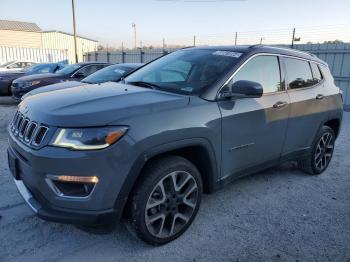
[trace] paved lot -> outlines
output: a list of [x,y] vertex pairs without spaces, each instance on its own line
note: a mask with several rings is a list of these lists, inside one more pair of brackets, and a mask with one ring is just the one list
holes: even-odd
[[120,223],[110,234],[98,235],[85,232],[71,225],[64,225],[42,221],[32,214],[17,192],[8,171],[6,158],[7,136],[5,128],[15,110],[15,105],[0,105],[0,215],[0,261],[211,261],[267,261],[350,261],[350,143],[349,139],[350,121],[350,113],[345,113],[342,132],[337,142],[334,158],[329,168],[323,175],[314,177],[303,174],[291,163],[239,180],[217,193],[209,196],[205,196],[197,218],[187,233],[174,242],[162,247],[150,247],[133,238]]

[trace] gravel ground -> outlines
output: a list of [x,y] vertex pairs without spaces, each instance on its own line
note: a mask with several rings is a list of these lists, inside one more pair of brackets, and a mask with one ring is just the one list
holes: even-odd
[[286,164],[239,180],[219,192],[204,197],[200,211],[192,226],[182,237],[167,245],[160,247],[150,247],[133,238],[122,224],[118,224],[114,230],[105,235],[97,235],[83,231],[74,226],[46,222],[38,219],[24,203],[16,189],[8,170],[6,157],[7,137],[5,127],[15,110],[15,106],[3,103],[0,107],[0,213],[0,261],[158,261],[312,261],[350,261],[350,178],[349,174],[350,164],[350,143],[349,139],[350,121],[350,113],[345,113],[342,131],[337,143],[334,157],[327,171],[322,176],[308,176],[299,171],[294,164]]

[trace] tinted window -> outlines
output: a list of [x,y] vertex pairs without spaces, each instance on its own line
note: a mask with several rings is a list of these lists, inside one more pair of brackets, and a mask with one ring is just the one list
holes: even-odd
[[63,75],[69,74],[73,73],[73,72],[81,67],[81,65],[79,64],[71,64],[73,65],[69,65],[60,70],[56,71],[56,74]]
[[279,91],[281,91],[280,71],[279,66],[278,58],[275,56],[259,56],[252,59],[243,66],[235,75],[231,81],[232,85],[235,81],[246,80],[256,82],[261,84],[263,88],[264,93],[269,93]]
[[88,76],[93,73],[103,68],[104,67],[106,66],[104,65],[88,65],[77,71],[80,74],[86,77],[87,76]]
[[288,85],[290,89],[295,89],[307,87],[311,86],[314,84],[313,77],[311,71],[310,66],[308,62],[303,60],[290,58],[285,58],[285,62],[288,79]]
[[138,82],[147,82],[157,85],[160,89],[172,92],[183,93],[188,94],[199,93],[203,90],[213,85],[233,68],[240,59],[242,53],[232,51],[228,51],[208,49],[184,49],[172,53],[156,60],[138,70],[125,78],[126,83],[137,85]]
[[90,75],[82,80],[82,82],[91,83],[99,83],[111,81],[119,81],[122,77],[128,73],[133,70],[132,68],[120,65],[113,65],[102,69]]
[[311,61],[310,65],[311,63],[312,75],[313,73],[314,84],[315,84],[319,83],[322,79],[322,74],[321,76],[320,70],[317,64],[316,63],[312,63]]

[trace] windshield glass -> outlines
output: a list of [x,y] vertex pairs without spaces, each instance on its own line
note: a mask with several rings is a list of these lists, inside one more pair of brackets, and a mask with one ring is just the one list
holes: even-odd
[[0,65],[0,67],[5,67],[15,62],[13,61],[11,61]]
[[238,61],[242,53],[209,49],[184,49],[170,54],[159,59],[147,65],[126,77],[125,82],[129,84],[139,85],[145,86],[145,82],[148,84],[153,84],[154,87],[164,90],[172,92],[188,94],[197,94],[211,86],[232,68]]
[[120,65],[113,65],[102,69],[90,75],[82,80],[82,82],[89,83],[101,83],[111,81],[118,81],[125,75],[133,69],[131,68]]
[[45,73],[51,73],[56,68],[56,64],[38,64],[40,65],[36,65],[23,69],[22,71],[26,73],[32,74]]
[[64,68],[57,71],[56,74],[63,75],[65,75],[73,73],[73,72],[81,67],[81,65],[77,64],[71,64],[73,65],[68,65],[64,67]]

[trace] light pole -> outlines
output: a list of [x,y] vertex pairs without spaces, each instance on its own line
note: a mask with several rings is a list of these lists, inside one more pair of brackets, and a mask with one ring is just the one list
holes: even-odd
[[135,50],[137,47],[137,43],[136,40],[137,42],[136,33],[136,24],[134,23],[132,23],[132,27],[134,30],[134,46]]
[[75,0],[72,0],[72,9],[73,25],[74,41],[75,58],[75,63],[78,63],[77,46],[77,41],[76,30],[75,13]]

